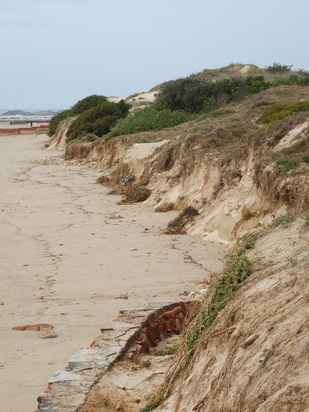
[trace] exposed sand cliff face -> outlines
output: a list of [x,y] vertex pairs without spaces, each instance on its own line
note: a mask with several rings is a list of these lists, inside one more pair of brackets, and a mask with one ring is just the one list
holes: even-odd
[[238,290],[232,300],[219,315],[202,339],[204,343],[200,344],[191,366],[173,388],[173,394],[156,410],[165,412],[210,411],[255,411],[262,412],[303,411],[308,410],[309,404],[308,369],[308,313],[305,309],[308,304],[308,255],[309,229],[301,219],[286,228],[276,228],[259,239],[254,250],[247,255],[254,262],[252,280]]
[[66,133],[68,129],[70,124],[73,120],[74,119],[71,118],[64,120],[59,126],[55,134],[50,140],[49,149],[55,150],[64,151],[66,147]]

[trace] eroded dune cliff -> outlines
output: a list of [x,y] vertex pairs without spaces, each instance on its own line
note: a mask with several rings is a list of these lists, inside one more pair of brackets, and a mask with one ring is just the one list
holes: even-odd
[[[307,87],[281,86],[260,93],[243,101],[181,125],[158,132],[147,132],[116,137],[104,144],[99,140],[92,142],[76,142],[66,146],[66,157],[97,161],[104,172],[101,181],[109,185],[113,191],[124,195],[125,199],[140,199],[159,212],[193,207],[197,212],[184,228],[188,233],[202,235],[206,240],[224,242],[237,257],[237,243],[246,236],[247,244],[243,251],[251,265],[246,280],[238,283],[210,326],[203,329],[193,347],[195,356],[183,367],[187,337],[194,326],[193,320],[184,333],[182,348],[177,353],[165,375],[152,386],[141,385],[131,396],[129,391],[110,400],[109,407],[97,401],[105,397],[95,392],[96,402],[90,397],[85,410],[159,411],[218,411],[222,412],[247,411],[304,411],[309,409],[308,364],[308,318],[309,174],[309,125],[308,112],[300,112],[276,122],[266,124],[260,121],[262,114],[275,103],[295,103],[308,100]],[[207,295],[199,305],[204,314],[213,298],[211,292],[225,276],[214,276]],[[59,136],[51,141],[54,148],[59,140]],[[137,193],[147,194],[139,198]]]

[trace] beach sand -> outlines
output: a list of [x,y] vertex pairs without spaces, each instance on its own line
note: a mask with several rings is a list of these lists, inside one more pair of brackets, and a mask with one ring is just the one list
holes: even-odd
[[[111,325],[121,309],[131,308],[153,302],[178,298],[181,293],[194,289],[199,282],[209,276],[209,271],[220,271],[224,251],[221,246],[204,242],[200,237],[163,235],[161,231],[177,212],[157,213],[141,204],[117,205],[121,197],[108,195],[108,189],[95,183],[101,172],[84,165],[63,161],[61,153],[44,149],[48,138],[44,135],[0,136],[0,162],[1,178],[0,225],[1,240],[0,257],[0,386],[1,412],[33,412],[36,407],[36,397],[45,389],[48,380],[56,370],[64,368],[72,354],[85,347],[99,334],[100,328]],[[12,330],[16,325],[47,323],[52,325],[58,337],[50,339],[40,339],[40,332]],[[128,299],[116,299],[125,295]]]

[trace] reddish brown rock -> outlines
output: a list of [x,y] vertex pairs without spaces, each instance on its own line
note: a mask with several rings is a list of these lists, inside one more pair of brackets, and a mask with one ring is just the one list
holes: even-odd
[[34,324],[19,326],[14,327],[11,329],[15,330],[26,331],[24,330],[41,331],[45,329],[45,328],[52,329],[53,329],[53,326],[49,324],[41,323],[39,324]]

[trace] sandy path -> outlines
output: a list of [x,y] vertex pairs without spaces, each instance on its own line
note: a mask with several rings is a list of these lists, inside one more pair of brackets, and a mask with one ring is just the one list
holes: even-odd
[[[149,301],[160,301],[176,297],[185,290],[194,289],[197,281],[207,277],[208,270],[218,270],[221,266],[222,249],[214,244],[205,244],[201,239],[184,236],[172,237],[160,234],[160,227],[164,227],[175,213],[155,213],[141,205],[117,205],[118,196],[106,196],[107,189],[94,183],[100,172],[63,162],[59,153],[43,150],[46,136],[0,136],[0,179],[1,187],[0,210],[0,385],[1,412],[33,412],[36,406],[36,397],[45,389],[47,380],[56,370],[64,367],[69,357],[81,348],[88,346],[94,337],[98,335],[100,327],[110,324],[120,309],[135,307]],[[54,339],[40,339],[38,332],[11,330],[13,326],[43,322],[53,324],[58,337]],[[55,157],[55,161],[42,164],[41,159]],[[128,292],[128,300],[114,298]],[[114,219],[113,214],[123,217]]]

